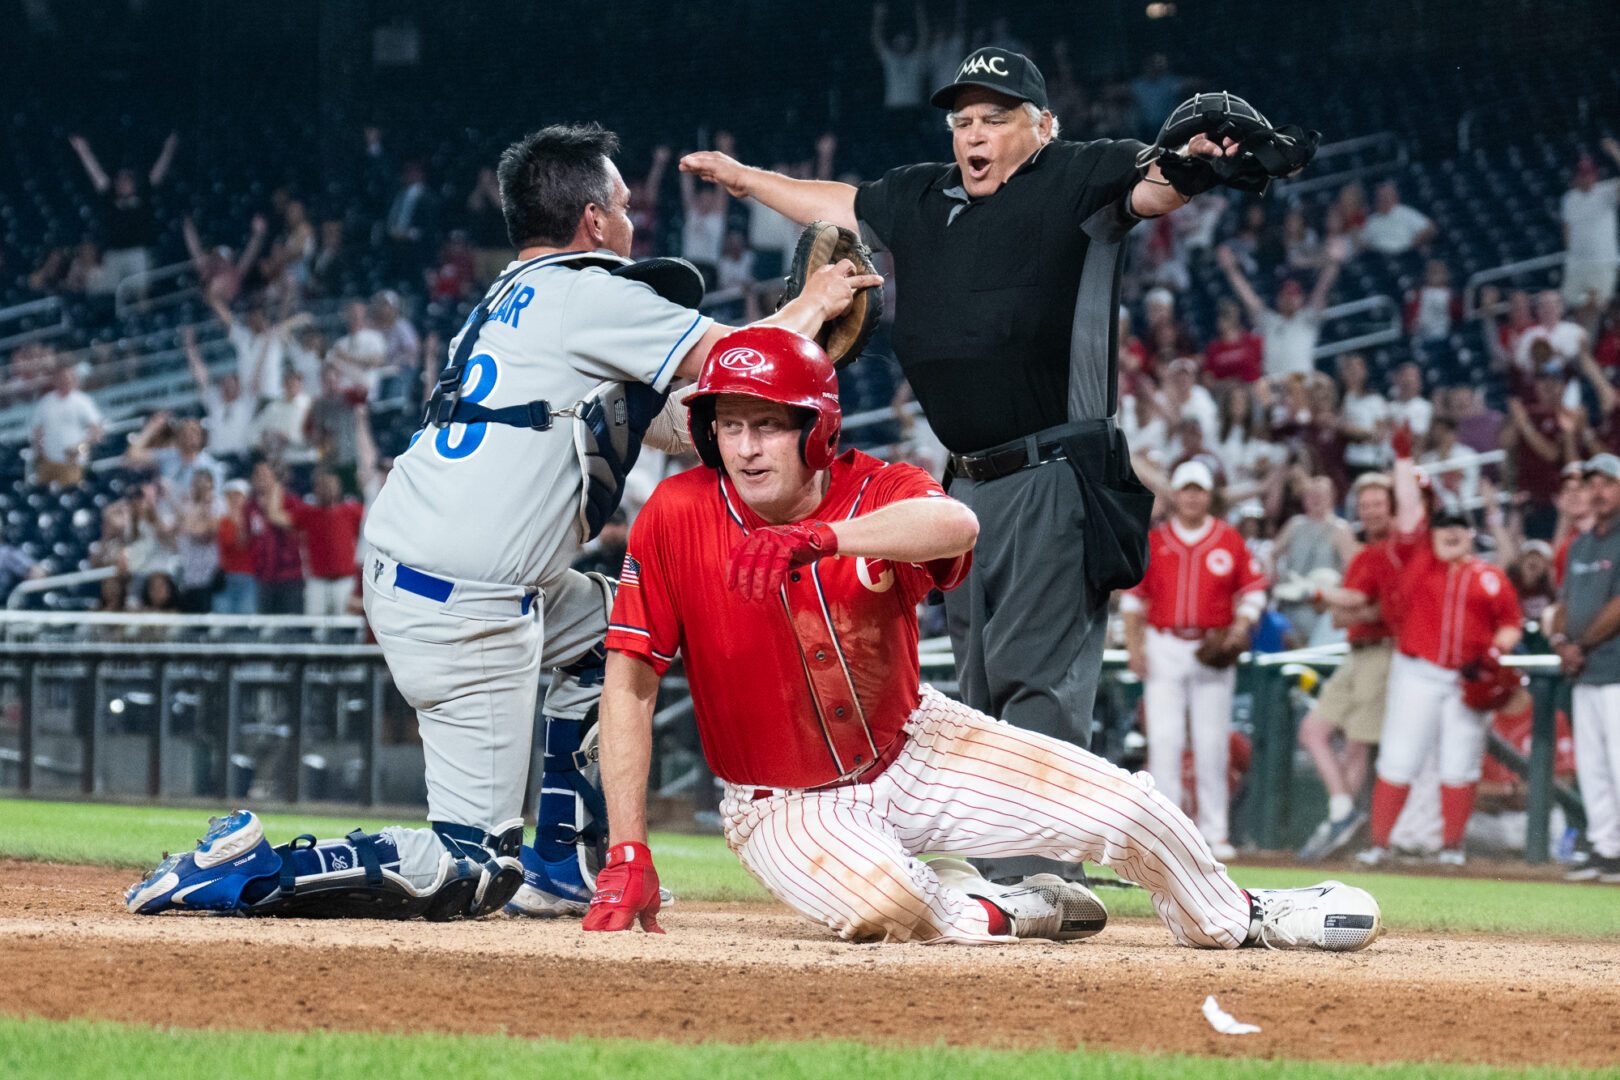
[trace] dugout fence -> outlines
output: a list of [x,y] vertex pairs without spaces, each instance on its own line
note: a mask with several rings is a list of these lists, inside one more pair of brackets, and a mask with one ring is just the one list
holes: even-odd
[[[426,809],[422,751],[414,714],[394,688],[380,649],[364,640],[364,622],[358,618],[133,616],[0,612],[0,791],[43,798],[247,805],[321,804]],[[1346,648],[1333,646],[1243,658],[1234,728],[1251,740],[1251,762],[1233,822],[1241,837],[1262,850],[1288,848],[1302,820],[1321,813],[1299,777],[1297,739],[1302,675],[1323,676],[1339,663]],[[1568,709],[1569,689],[1553,657],[1509,657],[1528,676],[1534,707],[1529,755],[1495,739],[1490,752],[1526,781],[1526,861],[1543,864],[1550,856],[1549,821],[1556,802],[1570,823],[1583,823],[1579,795],[1554,783],[1556,713]],[[697,750],[690,697],[683,679],[665,678],[655,725],[653,791],[668,796],[699,790],[708,777]],[[1091,734],[1094,749],[1130,767],[1141,767],[1131,725],[1140,688],[1125,669],[1125,652],[1110,649]],[[957,692],[948,641],[933,637],[920,643],[923,677],[945,693]],[[542,722],[537,714],[530,790],[538,791]]]

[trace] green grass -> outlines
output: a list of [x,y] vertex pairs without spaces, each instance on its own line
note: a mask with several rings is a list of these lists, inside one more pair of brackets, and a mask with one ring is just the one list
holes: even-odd
[[[1542,934],[1595,937],[1620,935],[1620,892],[1597,886],[1575,886],[1559,883],[1423,877],[1236,866],[1231,873],[1240,886],[1262,888],[1311,884],[1329,874],[1369,890],[1380,902],[1387,925],[1396,930]],[[154,865],[162,850],[187,850],[205,829],[207,815],[195,810],[0,799],[0,857],[109,865],[143,870]],[[718,837],[655,833],[651,842],[662,880],[682,899],[693,901],[764,900],[768,894],[745,873]],[[387,821],[268,814],[265,819],[269,838],[276,844],[303,833],[339,837],[356,826],[377,829]],[[1100,892],[1114,916],[1154,916],[1146,891],[1106,889]]]
[[947,1047],[888,1049],[846,1042],[681,1045],[621,1040],[518,1040],[500,1036],[394,1035],[325,1032],[279,1033],[174,1030],[84,1021],[54,1022],[0,1018],[0,1075],[11,1080],[97,1078],[184,1080],[250,1075],[255,1080],[300,1080],[343,1076],[436,1080],[460,1076],[610,1077],[616,1080],[759,1080],[764,1077],[803,1080],[909,1080],[927,1078],[1017,1080],[1165,1080],[1193,1075],[1210,1080],[1485,1080],[1493,1078],[1613,1077],[1617,1071],[1549,1069],[1511,1070],[1477,1066],[1415,1065],[1365,1066],[1274,1060],[1200,1058],[1096,1052],[1002,1051]]

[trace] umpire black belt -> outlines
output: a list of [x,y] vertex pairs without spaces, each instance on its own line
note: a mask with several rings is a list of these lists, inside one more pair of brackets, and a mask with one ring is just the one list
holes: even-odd
[[1052,461],[1063,460],[1067,457],[1062,440],[1075,435],[1105,431],[1112,421],[1106,420],[1085,420],[1048,428],[976,453],[948,455],[948,468],[951,476],[976,481],[987,481],[997,479],[1027,468],[1034,468]]

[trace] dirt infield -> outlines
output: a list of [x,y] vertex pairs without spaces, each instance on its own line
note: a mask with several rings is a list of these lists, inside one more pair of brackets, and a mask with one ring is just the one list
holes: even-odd
[[[669,935],[584,936],[576,923],[495,919],[444,925],[126,915],[117,901],[130,872],[0,861],[0,1013],[58,1018],[85,1017],[191,1027],[501,1032],[524,1036],[596,1036],[731,1041],[833,1037],[885,1043],[946,1043],[1004,1047],[1087,1046],[1127,1050],[1367,1061],[1429,1060],[1505,1064],[1611,1065],[1620,1058],[1620,943],[1390,934],[1362,954],[1203,952],[1177,948],[1157,922],[1121,919],[1098,938],[1065,946],[1034,942],[990,948],[849,945],[776,905],[677,904],[662,918]],[[1198,1011],[1207,993],[1263,1033],[1240,1037],[1217,1036]]]

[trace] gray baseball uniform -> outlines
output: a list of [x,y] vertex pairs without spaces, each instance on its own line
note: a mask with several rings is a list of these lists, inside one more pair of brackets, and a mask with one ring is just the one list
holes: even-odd
[[[425,758],[430,820],[489,828],[521,815],[540,667],[566,663],[605,633],[607,601],[602,590],[567,569],[579,550],[578,512],[583,484],[572,423],[561,419],[544,430],[481,422],[425,428],[400,457],[368,516],[363,580],[366,611],[399,689],[419,715]],[[462,401],[496,409],[544,399],[554,411],[569,409],[605,380],[637,381],[665,391],[681,359],[713,321],[661,297],[650,288],[564,254],[536,261],[494,287],[491,311],[461,378]],[[578,703],[557,701],[559,716],[577,710]],[[557,640],[547,640],[552,629],[566,629]]]

